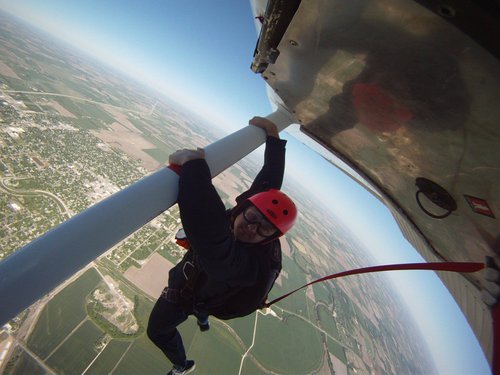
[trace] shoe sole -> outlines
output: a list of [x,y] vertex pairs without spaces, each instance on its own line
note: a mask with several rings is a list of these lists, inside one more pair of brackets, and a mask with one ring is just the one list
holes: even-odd
[[[187,369],[182,372],[182,375],[186,375],[190,373],[195,370],[196,364],[195,362],[191,368]],[[167,374],[167,375],[171,374],[172,371]]]
[[205,332],[209,330],[210,329],[210,325],[209,324],[205,325],[200,325],[198,322],[197,324],[201,332]]
[[183,373],[187,375],[188,374],[194,371],[196,367],[196,364],[194,364],[191,368],[186,370],[186,371]]

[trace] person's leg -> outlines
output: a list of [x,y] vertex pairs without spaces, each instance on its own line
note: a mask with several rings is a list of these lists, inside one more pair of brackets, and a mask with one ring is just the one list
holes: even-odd
[[188,314],[177,304],[166,299],[166,293],[162,293],[162,295],[157,301],[151,312],[147,330],[147,334],[150,339],[156,346],[160,348],[170,361],[176,366],[185,366],[186,362],[186,355],[181,336],[176,327],[188,318]]
[[194,310],[194,314],[197,319],[197,324],[202,332],[208,331],[210,327],[209,320],[209,314],[205,312],[201,311]]

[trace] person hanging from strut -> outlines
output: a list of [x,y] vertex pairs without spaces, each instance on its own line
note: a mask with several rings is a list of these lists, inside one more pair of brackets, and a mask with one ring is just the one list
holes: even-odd
[[194,369],[195,361],[187,359],[181,336],[176,327],[187,319],[189,315],[194,315],[201,330],[209,330],[208,316],[212,315],[220,319],[231,319],[248,315],[265,305],[267,296],[282,268],[280,239],[293,225],[297,216],[297,209],[294,203],[281,189],[284,174],[286,141],[280,138],[275,124],[266,118],[253,117],[248,124],[264,129],[267,136],[263,167],[248,190],[236,198],[236,207],[227,210],[211,181],[211,175],[202,150],[180,150],[170,155],[169,163],[180,166],[178,204],[185,237],[181,235],[177,236],[177,241],[189,249],[179,263],[170,270],[168,284],[157,301],[150,315],[147,332],[148,336],[163,352],[173,365],[170,375],[186,374]]

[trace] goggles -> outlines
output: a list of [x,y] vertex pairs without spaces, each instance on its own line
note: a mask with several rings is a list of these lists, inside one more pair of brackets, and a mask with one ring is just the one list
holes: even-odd
[[276,234],[279,230],[272,223],[267,220],[264,216],[257,208],[253,206],[248,206],[243,212],[243,217],[248,224],[252,224],[257,225],[257,232],[260,236],[265,237],[270,237]]

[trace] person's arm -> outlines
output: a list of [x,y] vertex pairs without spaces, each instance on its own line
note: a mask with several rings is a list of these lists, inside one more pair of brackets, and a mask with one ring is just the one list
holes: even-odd
[[268,137],[266,141],[266,147],[264,157],[264,165],[254,180],[250,189],[251,190],[260,191],[271,188],[276,189],[280,189],[282,185],[285,167],[285,150],[286,140],[282,140],[274,137]]
[[271,188],[276,189],[280,189],[283,181],[285,166],[285,152],[286,140],[280,140],[276,126],[271,121],[260,117],[255,117],[249,121],[249,124],[265,129],[267,137],[264,158],[264,165],[254,180],[249,190],[242,194],[236,199],[238,203],[247,198],[257,193]]
[[224,205],[211,181],[210,170],[205,160],[202,150],[182,150],[173,154],[170,158],[170,163],[182,166],[180,173],[179,183],[178,204],[183,227],[192,248],[202,257],[218,258],[226,256],[230,250],[232,242],[229,222]]

